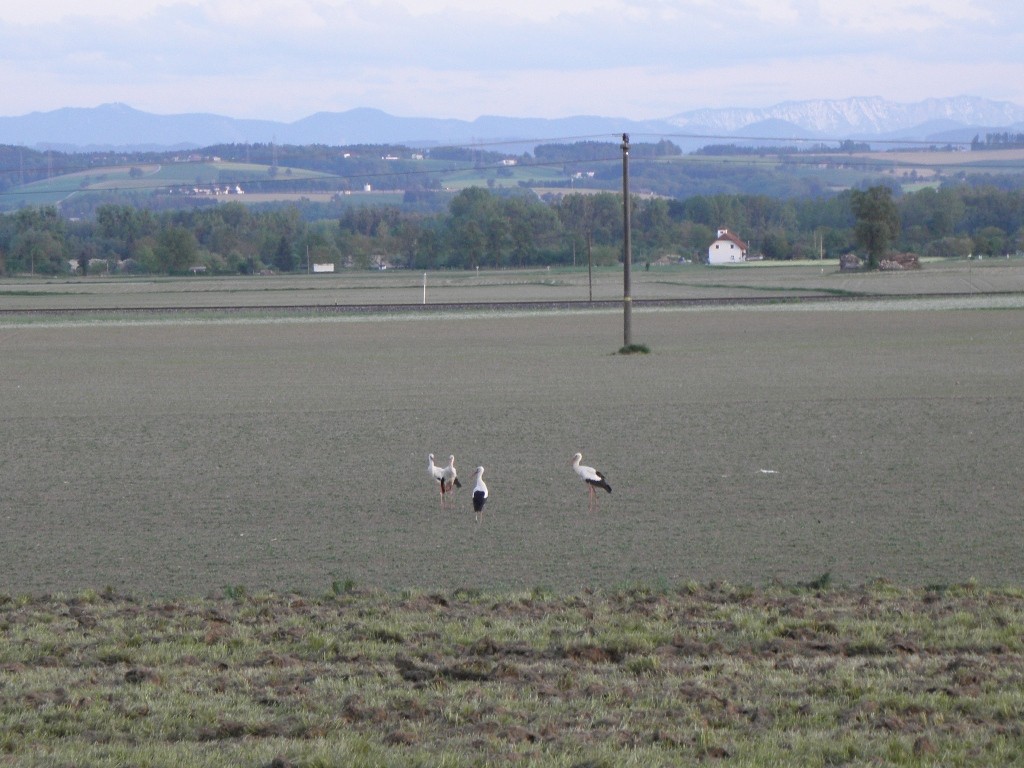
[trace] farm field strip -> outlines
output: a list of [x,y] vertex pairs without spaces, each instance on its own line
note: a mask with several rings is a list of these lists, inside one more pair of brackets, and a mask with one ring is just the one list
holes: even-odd
[[[400,269],[386,273],[344,272],[328,276],[296,275],[268,277],[176,278],[113,278],[97,276],[87,278],[42,280],[0,279],[0,310],[141,309],[168,307],[201,307],[331,306],[389,304],[421,305],[426,281],[426,303],[545,301],[586,301],[591,295],[586,269],[530,270],[420,273]],[[1024,262],[1017,259],[979,262],[940,262],[927,264],[920,270],[899,274],[846,274],[818,264],[728,267],[683,265],[634,271],[631,294],[637,301],[748,298],[770,299],[824,294],[881,298],[931,294],[1024,294]],[[621,268],[601,268],[594,271],[592,298],[601,301],[621,301],[623,289]]]
[[[621,307],[586,306],[526,309],[517,307],[505,309],[499,304],[476,307],[464,306],[458,309],[421,311],[407,310],[396,312],[388,310],[329,314],[306,307],[269,309],[256,307],[219,311],[215,308],[161,311],[157,309],[143,314],[121,311],[58,314],[37,312],[15,315],[0,314],[0,328],[32,328],[177,325],[209,324],[214,325],[261,325],[311,323],[431,322],[461,319],[490,318],[519,318],[531,316],[621,314]],[[978,309],[1024,309],[1024,295],[977,294],[969,296],[914,298],[864,299],[839,303],[828,301],[811,301],[759,304],[730,303],[668,306],[634,306],[633,313],[640,315],[651,313],[764,312],[845,312],[940,311]]]
[[[638,580],[724,579],[739,583],[806,580],[826,571],[847,584],[882,575],[904,584],[945,583],[973,578],[996,584],[1024,582],[1017,511],[1024,359],[1008,352],[1019,344],[1020,309],[920,312],[732,311],[636,313],[635,338],[653,349],[650,355],[622,357],[620,312],[427,318],[411,322],[374,321],[6,327],[0,336],[4,490],[0,518],[10,535],[0,542],[0,582],[15,591],[69,590],[104,585],[147,592],[193,592],[221,584],[316,590],[338,578],[387,587],[576,588]],[[441,511],[423,465],[427,453],[458,455],[462,474],[485,464],[492,495],[485,523],[473,525],[462,495],[457,511]],[[614,489],[598,514],[586,515],[586,494],[567,464],[576,449],[607,470]]]

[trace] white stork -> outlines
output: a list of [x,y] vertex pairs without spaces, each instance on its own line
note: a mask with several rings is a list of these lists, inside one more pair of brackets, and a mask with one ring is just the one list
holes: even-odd
[[430,453],[428,456],[427,468],[429,474],[434,482],[438,484],[440,489],[440,499],[442,508],[446,507],[445,493],[446,493],[444,473],[446,468],[436,466],[434,462],[434,454]]
[[442,469],[442,483],[445,487],[445,492],[450,492],[455,488],[461,488],[461,483],[458,478],[455,466],[455,459],[454,455],[450,455],[448,465]]
[[573,458],[572,463],[572,467],[577,474],[587,485],[589,496],[589,504],[588,511],[594,511],[598,506],[598,498],[596,492],[596,488],[601,488],[610,494],[612,490],[606,479],[604,474],[589,466],[581,465],[582,453],[576,453]]
[[482,518],[484,506],[488,497],[488,489],[482,478],[484,467],[478,465],[473,474],[475,481],[473,496],[473,508],[475,513],[476,521],[479,523]]

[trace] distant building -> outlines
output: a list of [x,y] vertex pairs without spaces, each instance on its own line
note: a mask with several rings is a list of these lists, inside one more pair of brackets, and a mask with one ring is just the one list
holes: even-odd
[[708,252],[708,264],[723,264],[741,262],[746,261],[748,246],[739,237],[723,228],[718,230],[716,239],[710,246]]

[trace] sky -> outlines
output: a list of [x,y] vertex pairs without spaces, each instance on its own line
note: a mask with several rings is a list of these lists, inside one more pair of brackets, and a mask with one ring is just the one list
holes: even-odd
[[1024,19],[1019,0],[502,0],[91,0],[19,0],[0,7],[0,115],[9,116],[118,102],[155,114],[206,113],[289,122],[317,113],[368,107],[405,117],[474,119],[486,115],[553,118],[588,114],[637,120],[663,118],[700,108],[765,107],[788,101],[878,96],[907,104],[930,98],[971,95],[1024,105]]

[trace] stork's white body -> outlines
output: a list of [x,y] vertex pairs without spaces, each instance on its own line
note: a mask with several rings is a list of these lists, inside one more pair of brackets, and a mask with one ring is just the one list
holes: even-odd
[[427,470],[434,482],[438,484],[440,493],[440,501],[442,509],[446,506],[444,472],[444,468],[436,466],[434,462],[434,454],[428,454]]
[[482,518],[484,506],[488,498],[488,489],[482,478],[484,470],[483,466],[478,466],[475,470],[473,476],[475,481],[473,493],[473,507],[478,524]]
[[442,470],[442,482],[445,487],[445,492],[451,492],[455,486],[461,488],[461,483],[458,479],[455,464],[455,459],[454,455],[450,455],[448,464]]
[[598,498],[595,489],[602,488],[609,494],[613,491],[604,474],[593,467],[581,464],[582,457],[582,453],[576,453],[573,458],[572,463],[572,467],[577,474],[584,482],[588,488],[589,500],[588,510],[592,511],[598,507]]

